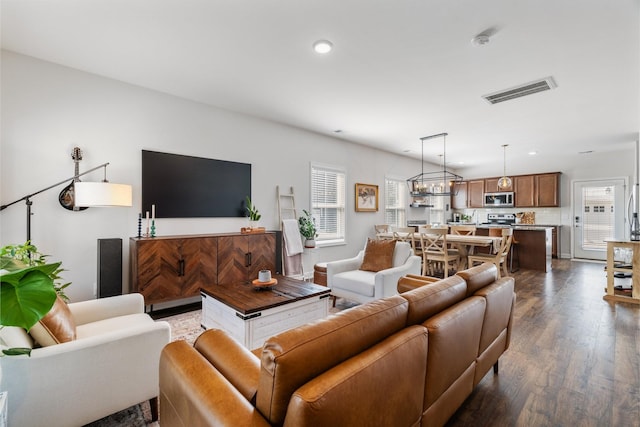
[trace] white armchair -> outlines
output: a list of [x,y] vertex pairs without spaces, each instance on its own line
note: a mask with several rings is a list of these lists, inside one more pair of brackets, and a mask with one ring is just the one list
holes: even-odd
[[[76,339],[69,342],[33,349],[30,356],[7,356],[0,358],[0,391],[8,391],[8,424],[14,426],[78,426],[86,424],[148,399],[157,405],[160,351],[170,340],[170,327],[167,322],[155,321],[144,312],[144,300],[140,294],[128,294],[113,297],[74,303],[68,305],[76,325]],[[31,338],[20,328],[7,327],[0,330],[0,336],[8,347],[33,345]]]
[[356,257],[327,263],[327,284],[331,289],[331,295],[362,303],[397,294],[397,284],[399,279],[408,274],[419,274],[421,267],[421,258],[415,255],[409,243],[397,241],[393,255],[392,268],[387,269],[376,272],[359,270],[364,258],[364,250],[360,251]]

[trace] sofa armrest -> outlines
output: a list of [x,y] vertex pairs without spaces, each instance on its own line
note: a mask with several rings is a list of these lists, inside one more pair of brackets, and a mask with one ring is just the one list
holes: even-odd
[[115,317],[132,314],[144,313],[144,299],[142,295],[138,293],[127,294],[67,304],[73,316],[76,325],[80,325]]
[[411,255],[403,265],[380,271],[376,273],[374,277],[375,283],[375,294],[376,298],[381,298],[397,294],[397,285],[400,278],[408,274],[419,274],[421,266],[421,259],[419,256]]
[[163,424],[180,427],[195,426],[270,426],[253,405],[204,357],[184,341],[176,341],[169,344],[163,349],[160,359],[160,418]]
[[331,288],[333,276],[340,273],[348,271],[357,270],[362,264],[363,259],[364,255],[364,251],[360,251],[356,257],[340,260],[329,262],[327,264],[327,285]]
[[165,322],[146,322],[137,326],[46,347],[33,349],[30,356],[0,357],[0,368],[3,374],[0,389],[10,391],[9,412],[12,425],[37,425],[46,420],[48,426],[83,425],[158,395],[158,368],[161,349],[170,341],[170,325]]
[[258,387],[260,372],[260,359],[234,339],[224,331],[219,329],[210,329],[200,335],[194,344],[194,348],[204,357],[249,401],[253,401]]

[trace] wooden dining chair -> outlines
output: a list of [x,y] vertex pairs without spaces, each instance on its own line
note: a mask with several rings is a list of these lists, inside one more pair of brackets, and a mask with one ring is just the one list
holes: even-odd
[[374,226],[376,237],[377,239],[381,240],[388,239],[392,239],[392,237],[386,237],[383,235],[391,233],[391,229],[390,225],[386,224],[379,224]]
[[415,253],[416,246],[414,237],[415,227],[394,227],[392,230],[393,234],[393,238],[398,241],[402,241],[410,243],[411,246]]
[[509,273],[507,266],[507,260],[511,246],[513,237],[513,230],[510,228],[492,228],[488,231],[490,236],[500,236],[501,240],[500,247],[495,254],[491,253],[487,254],[481,253],[468,256],[468,267],[472,267],[476,264],[480,264],[486,262],[490,262],[496,265],[499,277],[501,277],[500,268],[502,266],[503,275],[508,277]]
[[448,278],[450,266],[456,271],[458,267],[459,253],[448,248],[447,239],[448,228],[433,228],[419,234],[422,250],[423,262],[422,275],[427,275],[434,276],[437,272],[442,271],[444,278]]
[[474,225],[451,225],[450,230],[451,230],[451,234],[462,235],[475,235],[476,233],[476,226]]

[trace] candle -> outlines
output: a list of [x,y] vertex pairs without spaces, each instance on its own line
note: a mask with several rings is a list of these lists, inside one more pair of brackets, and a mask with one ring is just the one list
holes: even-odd
[[151,219],[154,220],[155,220],[155,204],[152,204],[152,210]]
[[150,223],[149,211],[146,211],[146,218],[147,224],[146,228],[147,234],[148,236],[149,230],[149,225],[150,227],[149,221]]

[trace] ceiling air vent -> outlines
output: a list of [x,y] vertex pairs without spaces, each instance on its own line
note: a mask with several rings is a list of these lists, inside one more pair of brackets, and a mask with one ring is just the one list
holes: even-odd
[[521,97],[548,90],[555,88],[557,85],[552,77],[548,77],[543,79],[531,82],[515,87],[483,96],[483,98],[492,104],[496,104],[502,102]]

